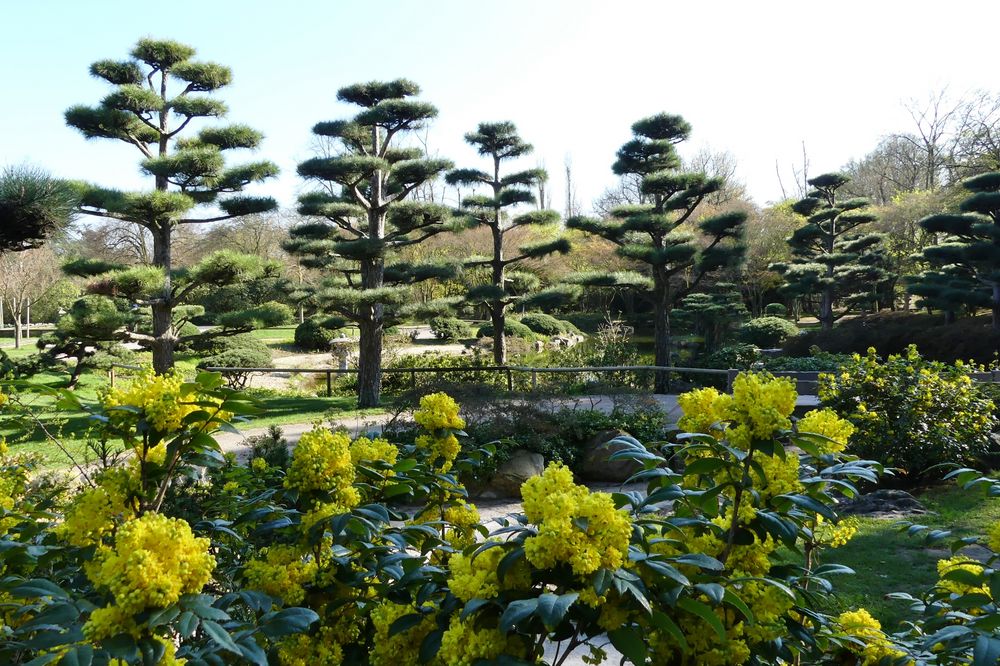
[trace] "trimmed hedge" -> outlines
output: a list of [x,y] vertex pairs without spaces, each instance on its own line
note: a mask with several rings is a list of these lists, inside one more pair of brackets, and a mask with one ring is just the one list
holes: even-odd
[[763,348],[771,348],[780,347],[785,340],[799,335],[799,328],[793,323],[780,317],[767,316],[747,321],[741,328],[739,334],[742,341]]
[[533,332],[541,335],[550,336],[566,334],[572,333],[576,334],[580,333],[579,329],[571,323],[557,318],[549,314],[537,312],[533,312],[524,315],[520,318],[520,322],[529,328]]
[[450,341],[458,340],[470,337],[472,334],[472,326],[467,322],[455,317],[440,316],[432,318],[429,322],[430,327],[435,336],[439,339]]
[[297,348],[304,351],[330,351],[331,346],[331,342],[336,336],[334,332],[324,327],[315,319],[307,319],[296,327],[294,335],[294,343]]
[[[515,337],[529,340],[533,340],[537,338],[536,334],[527,326],[519,321],[509,318],[505,320],[504,332],[506,337]],[[479,338],[494,338],[494,329],[492,323],[487,323],[480,327],[475,335]]]
[[846,354],[865,354],[868,348],[875,348],[880,356],[903,353],[911,343],[915,345],[925,359],[949,362],[960,360],[988,364],[993,363],[995,354],[1000,348],[1000,333],[992,330],[989,315],[961,318],[952,324],[943,324],[943,316],[900,312],[885,312],[843,321],[830,331],[811,331],[787,340],[784,346],[785,354],[792,356],[807,355],[810,347],[815,346],[827,352]]

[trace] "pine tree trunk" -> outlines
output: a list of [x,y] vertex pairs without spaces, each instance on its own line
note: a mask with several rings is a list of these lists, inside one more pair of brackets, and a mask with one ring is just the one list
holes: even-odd
[[[370,306],[370,311],[359,322],[358,408],[378,407],[380,400],[382,369],[382,352],[384,329],[384,307],[381,303]],[[361,280],[363,289],[374,289],[382,286],[384,278],[384,263],[382,258],[366,261],[361,262]]]
[[832,330],[834,321],[832,305],[833,301],[833,291],[832,287],[827,287],[822,293],[820,305],[819,318],[823,330]]
[[944,310],[944,322],[946,325],[953,324],[956,319],[956,314],[954,310]]
[[992,329],[996,331],[1000,330],[1000,284],[994,284],[992,291]]
[[[668,286],[663,279],[657,278],[654,287],[654,365],[671,367],[671,342],[669,296]],[[655,375],[654,386],[654,393],[659,394],[669,393],[669,373],[657,371]]]
[[171,230],[169,226],[163,225],[156,228],[153,233],[154,255],[154,265],[164,271],[164,290],[160,297],[152,304],[152,345],[153,369],[156,374],[164,374],[174,367],[174,354],[177,338],[172,325],[173,298],[171,294],[172,288],[170,275],[171,269]]
[[491,320],[494,330],[494,360],[497,365],[505,365],[507,361],[507,349],[505,333],[505,317],[504,308],[502,303],[495,303],[491,305]]
[[[360,339],[359,343],[358,386],[358,408],[378,407],[380,400],[381,378],[381,362],[383,334],[382,305],[373,306],[373,315],[371,319],[359,321]],[[375,316],[376,309],[379,313]]]

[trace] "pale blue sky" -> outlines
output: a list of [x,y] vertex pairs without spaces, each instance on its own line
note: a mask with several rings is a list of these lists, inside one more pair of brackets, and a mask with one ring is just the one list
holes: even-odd
[[430,148],[466,167],[477,159],[461,138],[481,120],[514,120],[551,172],[557,209],[562,207],[564,159],[571,157],[580,201],[585,206],[614,180],[609,167],[633,120],[661,110],[684,115],[695,128],[687,154],[704,145],[736,155],[740,175],[760,203],[780,197],[774,162],[778,159],[788,179],[805,140],[814,174],[833,169],[873,148],[881,135],[910,128],[901,102],[947,85],[956,95],[974,88],[1000,90],[995,39],[1000,3],[979,1],[925,2],[715,2],[550,0],[475,2],[452,0],[349,2],[302,0],[177,0],[159,5],[115,0],[4,0],[0,68],[4,102],[0,107],[0,165],[29,161],[63,177],[84,178],[113,187],[142,187],[136,152],[123,144],[86,140],[63,124],[62,111],[76,103],[96,104],[109,87],[87,75],[88,63],[101,58],[123,58],[139,36],[173,38],[196,46],[199,57],[232,66],[235,82],[221,96],[232,107],[229,119],[258,127],[267,136],[259,155],[277,161],[284,174],[264,189],[289,206],[300,188],[294,164],[310,156],[310,128],[316,121],[343,117],[350,110],[335,103],[336,89],[354,81],[405,76],[418,82],[441,113],[429,134]]

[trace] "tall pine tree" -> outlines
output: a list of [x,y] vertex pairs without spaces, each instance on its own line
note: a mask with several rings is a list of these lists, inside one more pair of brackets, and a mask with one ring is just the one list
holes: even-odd
[[[196,283],[188,278],[177,284],[172,258],[172,236],[179,225],[206,224],[272,210],[277,206],[272,198],[239,195],[249,185],[275,176],[279,170],[273,163],[261,160],[227,168],[224,155],[229,150],[258,148],[263,135],[245,125],[209,126],[190,136],[180,136],[200,120],[221,118],[228,112],[225,103],[209,95],[231,83],[231,69],[215,63],[194,61],[195,48],[173,41],[141,39],[125,61],[103,60],[91,64],[90,73],[115,87],[95,107],[75,106],[65,112],[66,123],[87,137],[117,140],[134,147],[142,156],[142,172],[153,179],[152,191],[126,192],[88,185],[82,186],[80,213],[136,223],[150,231],[153,244],[153,272],[134,269],[127,275],[112,273],[106,280],[117,293],[132,291],[136,304],[152,309],[152,333],[132,336],[152,349],[154,370],[161,374],[173,366],[173,355],[180,339],[175,308],[193,298],[195,289],[263,275],[271,268],[242,255],[222,254],[203,264]],[[208,204],[216,209],[199,215],[195,210]]]
[[[841,199],[837,192],[851,181],[846,174],[830,173],[808,180],[808,184],[815,189],[793,205],[793,211],[806,218],[806,223],[794,231],[787,241],[794,258],[789,262],[772,264],[771,268],[785,277],[785,291],[795,297],[820,296],[816,315],[825,331],[833,328],[835,321],[852,309],[875,303],[877,298],[876,286],[887,279],[883,241],[881,235],[860,233],[859,228],[878,219],[868,210],[869,200],[862,198]],[[839,312],[834,309],[843,305]]]
[[565,238],[518,247],[510,254],[509,234],[525,226],[551,224],[558,221],[559,214],[551,210],[532,210],[516,214],[512,211],[519,205],[535,205],[537,201],[532,191],[548,179],[544,169],[536,168],[506,173],[503,168],[506,162],[531,153],[534,148],[521,139],[513,122],[480,123],[476,131],[465,135],[466,141],[477,149],[478,153],[491,161],[488,171],[471,168],[456,169],[446,174],[448,184],[487,188],[491,194],[465,196],[460,204],[470,226],[487,228],[490,233],[492,252],[489,257],[473,257],[463,263],[467,267],[487,267],[490,272],[490,284],[469,290],[467,301],[484,303],[489,310],[494,334],[494,361],[500,366],[507,362],[505,331],[506,313],[509,306],[529,295],[517,294],[510,283],[508,269],[529,259],[538,259],[557,252],[566,254],[571,246]]
[[349,120],[322,122],[313,127],[314,134],[334,141],[334,155],[314,158],[299,165],[298,174],[321,185],[321,190],[301,197],[299,213],[317,220],[294,227],[286,248],[308,267],[323,269],[331,276],[314,297],[325,310],[357,324],[360,332],[358,406],[371,407],[379,405],[382,370],[382,348],[385,326],[404,314],[403,306],[411,300],[409,285],[417,281],[452,274],[450,267],[387,262],[395,251],[420,242],[448,228],[451,212],[443,206],[407,200],[410,193],[454,166],[448,160],[427,158],[419,148],[400,146],[407,134],[421,129],[438,114],[435,106],[411,98],[419,93],[419,86],[408,80],[354,84],[338,91],[338,100],[361,107],[361,111]]
[[962,182],[962,187],[971,193],[960,204],[960,213],[944,213],[928,216],[919,223],[928,232],[942,236],[942,242],[924,249],[923,256],[933,269],[911,284],[911,290],[948,311],[945,305],[947,301],[972,308],[985,306],[991,309],[993,330],[1000,330],[1000,172],[990,172],[970,178]]
[[[647,280],[636,281],[628,275],[590,274],[577,279],[582,284],[596,286],[640,286],[653,301],[655,365],[670,366],[672,361],[670,312],[684,297],[693,292],[707,275],[721,269],[738,265],[744,254],[742,238],[746,214],[735,211],[698,219],[696,213],[704,198],[725,186],[723,181],[705,174],[682,171],[676,145],[689,137],[691,126],[679,115],[659,114],[637,121],[632,127],[634,138],[619,148],[613,170],[616,175],[641,177],[641,190],[649,203],[614,207],[608,220],[577,218],[568,220],[568,226],[601,236],[614,243],[618,254],[644,264],[648,272]],[[658,393],[668,392],[667,372],[657,372],[654,390]]]

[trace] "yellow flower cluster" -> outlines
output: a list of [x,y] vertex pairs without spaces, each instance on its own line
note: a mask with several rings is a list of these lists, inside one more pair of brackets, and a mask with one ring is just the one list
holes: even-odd
[[315,580],[318,572],[318,566],[311,556],[303,555],[299,549],[292,546],[279,545],[270,547],[264,550],[265,560],[253,560],[248,563],[244,571],[248,586],[280,599],[287,605],[298,605],[305,599],[305,586]]
[[453,548],[460,550],[476,542],[476,528],[480,522],[480,515],[476,506],[459,499],[453,504],[445,508],[443,514],[443,519],[449,526],[445,532],[445,536]]
[[489,628],[475,628],[472,617],[464,622],[457,614],[452,617],[448,629],[444,632],[437,658],[446,666],[473,666],[480,663],[489,663],[502,656],[524,659],[528,657],[528,647],[520,636],[514,633],[504,634],[497,629]]
[[791,428],[790,417],[794,409],[797,396],[794,380],[790,378],[776,378],[754,373],[740,373],[734,381],[732,395],[723,394],[713,388],[698,389],[679,396],[678,403],[683,413],[678,422],[678,427],[685,432],[711,434],[720,440],[724,435],[732,444],[747,450],[753,439],[771,439],[777,431]]
[[[113,614],[119,622],[123,616],[132,616],[146,609],[162,608],[177,601],[182,594],[199,593],[210,578],[216,562],[209,552],[209,539],[195,537],[186,521],[153,513],[148,513],[123,525],[116,534],[114,549],[104,548],[99,550],[93,565],[86,572],[96,586],[109,589],[114,598],[116,611],[106,610],[100,621]],[[93,620],[84,628],[90,627],[88,638],[95,639],[114,635],[102,633],[110,629],[106,622]]]
[[835,524],[827,521],[821,515],[817,515],[814,523],[813,534],[813,539],[815,543],[833,548],[837,548],[847,544],[858,531],[858,521],[854,518],[842,519]]
[[833,453],[843,451],[852,435],[856,429],[854,425],[848,421],[839,417],[832,409],[824,408],[825,409],[812,410],[800,419],[797,426],[799,432],[818,434],[826,437],[832,441],[822,443],[819,448],[822,453]]
[[135,517],[132,499],[138,490],[138,482],[130,470],[118,468],[105,470],[97,480],[97,485],[79,494],[65,512],[63,522],[56,528],[55,532],[73,546],[84,547],[100,544],[105,536],[110,535],[117,525]]
[[616,569],[624,563],[633,527],[626,513],[615,508],[611,496],[605,493],[590,492],[586,487],[574,484],[571,471],[563,464],[554,462],[549,465],[543,474],[527,480],[521,487],[524,512],[529,521],[539,526],[537,535],[527,538],[524,545],[527,560],[536,567],[546,569],[561,563],[569,564],[576,575],[587,575],[602,567]]
[[977,587],[959,581],[943,578],[947,574],[956,570],[963,570],[978,576],[983,574],[984,568],[981,564],[971,561],[968,557],[959,555],[948,559],[942,559],[937,562],[937,569],[940,579],[937,586],[953,594],[962,595],[973,593],[982,594],[993,598],[988,584]]
[[355,471],[350,451],[350,440],[346,434],[317,426],[310,431],[303,434],[294,450],[289,470],[284,483],[285,487],[295,489],[305,493],[320,492],[332,494],[335,500],[347,505],[357,504],[357,493],[352,487],[355,477]]
[[324,626],[319,629],[316,635],[294,634],[282,640],[278,648],[278,655],[281,666],[341,666],[343,662],[343,651],[336,628]]
[[371,617],[375,632],[370,658],[372,666],[418,666],[422,663],[419,658],[421,644],[430,632],[436,628],[435,613],[427,613],[419,623],[414,626],[390,636],[389,634],[392,624],[401,617],[419,612],[416,606],[386,602],[379,605],[372,610]]
[[456,552],[449,561],[449,589],[461,600],[467,602],[474,598],[493,599],[503,590],[525,588],[531,585],[531,575],[527,565],[522,561],[510,567],[501,584],[497,571],[497,567],[507,551],[502,547],[494,546],[474,556]]
[[414,414],[414,419],[418,425],[429,431],[434,431],[444,429],[459,430],[465,427],[465,421],[459,415],[459,406],[455,400],[443,392],[425,395],[420,399],[419,408]]
[[[360,437],[352,441],[349,448],[351,459],[354,465],[367,461],[382,461],[387,463],[391,466],[396,464],[399,452],[398,448],[387,440],[383,438],[370,439],[366,437]],[[392,475],[391,469],[388,475]]]
[[994,553],[1000,554],[1000,521],[992,525],[988,532],[987,539],[987,544]]
[[[155,375],[151,369],[146,369],[130,382],[123,386],[110,388],[101,395],[101,401],[104,408],[109,409],[117,407],[134,407],[140,410],[156,431],[168,433],[180,430],[186,416],[203,408],[193,402],[198,401],[213,400],[207,396],[185,392],[183,378],[175,370],[162,375]],[[130,423],[132,415],[124,411],[116,411],[111,423],[121,426]],[[230,414],[219,414],[220,418],[230,418]],[[195,428],[199,424],[192,424]]]
[[895,649],[882,630],[881,625],[866,609],[861,608],[855,611],[845,611],[838,616],[837,622],[842,632],[847,635],[855,638],[864,643],[864,647],[849,644],[848,649],[859,657],[863,666],[870,666],[878,663],[884,658],[898,658],[904,656],[903,652]]

